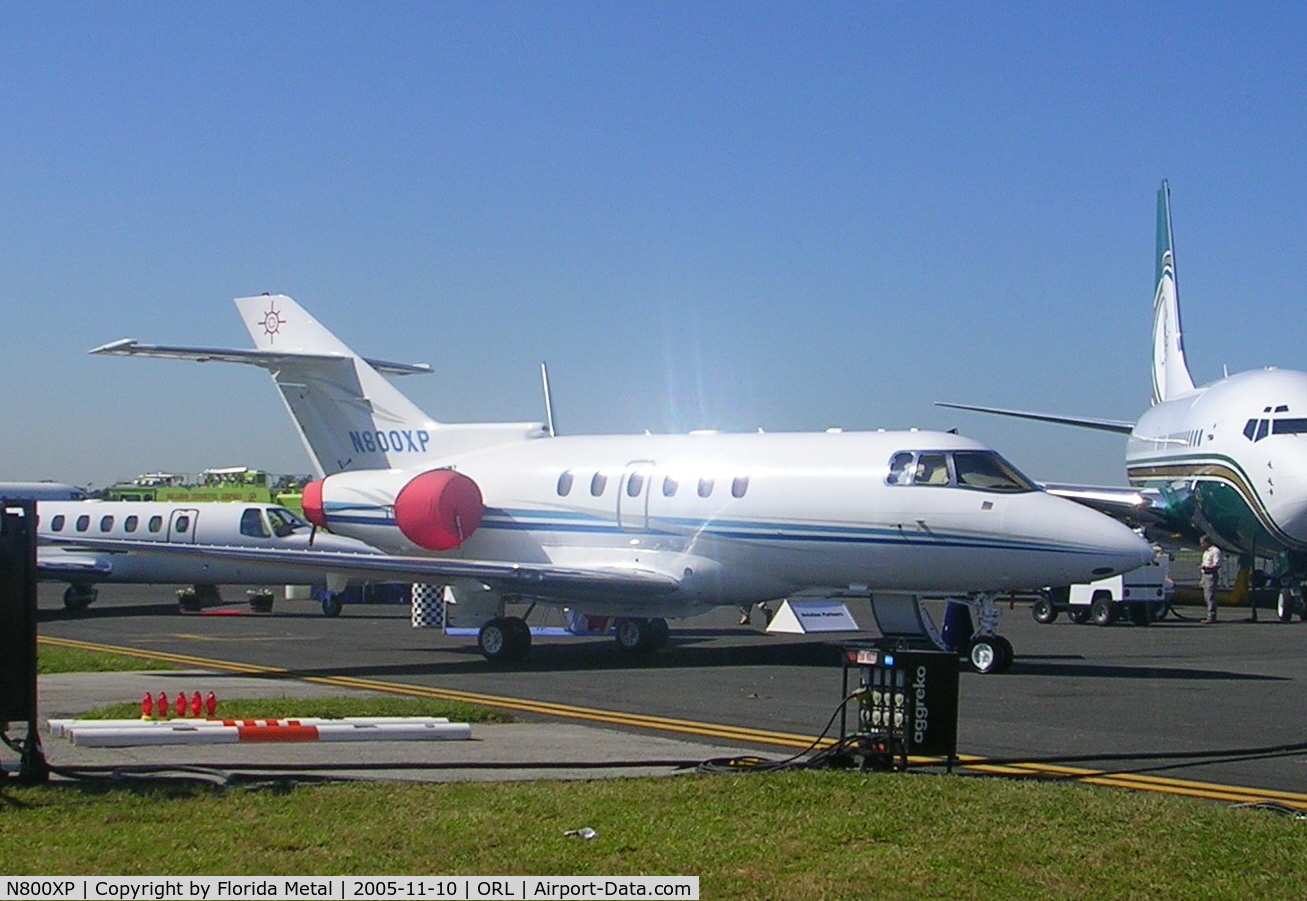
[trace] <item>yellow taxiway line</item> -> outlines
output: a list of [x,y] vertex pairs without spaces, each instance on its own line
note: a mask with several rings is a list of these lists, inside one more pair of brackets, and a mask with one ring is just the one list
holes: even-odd
[[[149,659],[191,667],[273,678],[293,679],[314,684],[471,703],[528,713],[663,731],[708,738],[802,749],[826,747],[834,743],[831,739],[816,739],[811,736],[609,710],[349,676],[305,675],[293,670],[166,652],[40,636],[38,642],[47,645]],[[1120,773],[1035,762],[1026,763],[990,764],[982,757],[961,754],[956,765],[971,771],[998,775],[1050,778],[1232,803],[1276,802],[1307,809],[1307,793],[1303,793],[1185,780],[1135,773]],[[913,761],[919,763],[943,761]]]

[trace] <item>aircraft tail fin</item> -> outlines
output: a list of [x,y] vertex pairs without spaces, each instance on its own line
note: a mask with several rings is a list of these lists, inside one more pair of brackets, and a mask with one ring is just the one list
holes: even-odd
[[1155,291],[1153,317],[1152,402],[1156,404],[1170,400],[1193,391],[1195,387],[1186,361],[1179,311],[1170,205],[1169,183],[1164,180],[1158,193]]
[[237,308],[256,346],[253,350],[145,345],[128,338],[93,349],[93,353],[246,363],[268,369],[319,477],[342,471],[402,468],[436,465],[451,454],[506,442],[544,436],[540,423],[442,423],[430,418],[384,376],[432,372],[429,366],[366,359],[359,356],[287,295],[262,295],[235,299]]

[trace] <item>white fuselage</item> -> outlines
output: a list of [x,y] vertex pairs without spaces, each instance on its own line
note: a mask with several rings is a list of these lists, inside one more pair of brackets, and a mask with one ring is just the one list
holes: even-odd
[[1186,395],[1154,406],[1139,419],[1128,441],[1126,457],[1128,476],[1134,485],[1160,488],[1170,505],[1188,511],[1198,528],[1216,534],[1229,546],[1265,558],[1282,551],[1307,552],[1307,372],[1267,368],[1233,375]]
[[[513,442],[455,455],[418,469],[336,473],[321,482],[323,515],[329,528],[395,554],[432,554],[412,542],[395,523],[396,495],[419,473],[442,465],[473,479],[483,494],[485,513],[477,529],[446,557],[595,569],[638,569],[666,574],[679,582],[679,589],[652,608],[648,599],[629,609],[619,596],[586,608],[680,617],[718,604],[740,604],[821,589],[948,594],[1030,588],[1088,580],[1138,567],[1153,556],[1144,541],[1106,516],[1037,490],[990,490],[960,485],[954,458],[959,453],[1002,459],[980,443],[948,432],[887,432],[769,433],[557,437]],[[891,459],[905,452],[938,452],[949,458],[953,477],[944,484],[899,484],[891,475]]]
[[80,501],[38,501],[38,537],[44,540],[38,551],[39,578],[88,586],[104,582],[148,584],[321,584],[324,573],[316,568],[151,552],[139,548],[124,552],[78,546],[77,539],[120,539],[164,545],[191,544],[327,551],[369,552],[374,550],[350,538],[320,533],[311,537],[312,527],[291,511],[274,504],[226,502],[188,503],[84,500]]

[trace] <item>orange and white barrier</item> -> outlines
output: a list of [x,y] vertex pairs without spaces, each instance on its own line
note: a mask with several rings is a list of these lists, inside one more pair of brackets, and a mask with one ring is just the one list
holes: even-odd
[[81,747],[114,747],[201,744],[338,741],[467,740],[471,738],[470,725],[436,717],[361,717],[357,718],[248,719],[232,720],[211,719],[135,720],[50,720],[50,734],[67,738]]

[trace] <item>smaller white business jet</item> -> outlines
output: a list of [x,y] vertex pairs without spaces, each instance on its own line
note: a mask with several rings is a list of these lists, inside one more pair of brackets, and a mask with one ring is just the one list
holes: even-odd
[[[361,542],[341,536],[319,533],[288,508],[270,504],[226,502],[193,503],[37,500],[38,530],[37,572],[40,580],[69,583],[62,599],[67,610],[82,611],[96,599],[100,583],[181,584],[195,586],[197,602],[217,600],[219,584],[327,584],[337,590],[344,587],[344,579],[329,579],[322,569],[282,561],[268,562],[158,553],[160,545],[214,545],[310,552],[331,551],[365,554],[376,552]],[[128,539],[134,543],[132,550],[115,549],[97,542]],[[329,614],[340,612],[329,600],[323,606]]]
[[1272,560],[1283,585],[1278,614],[1286,622],[1297,609],[1303,616],[1302,585],[1307,576],[1307,372],[1274,367],[1240,372],[1196,388],[1190,373],[1182,340],[1168,182],[1158,190],[1155,292],[1153,308],[1152,405],[1134,422],[1101,419],[947,403],[943,406],[1115,432],[1128,436],[1125,452],[1126,472],[1133,489],[1074,485],[1047,485],[1050,492],[1079,501],[1127,521],[1186,536],[1191,542],[1206,533],[1227,550],[1248,558]]
[[1099,578],[1140,567],[1153,556],[1144,540],[1108,517],[1040,490],[994,450],[957,434],[924,431],[560,436],[539,423],[444,424],[431,419],[381,375],[426,372],[428,367],[370,361],[358,356],[289,297],[263,295],[235,300],[255,350],[155,346],[124,338],[91,352],[251,364],[270,371],[319,475],[304,491],[305,514],[312,523],[380,548],[387,556],[242,548],[194,548],[219,557],[324,566],[351,574],[441,584],[466,622],[469,610],[480,623],[478,646],[487,659],[518,659],[527,653],[532,638],[524,617],[504,615],[506,602],[564,606],[582,614],[615,617],[618,647],[631,652],[661,647],[668,641],[667,621],[719,607],[796,597],[869,597],[883,635],[942,642],[920,601],[926,596],[956,598],[978,612],[978,625],[964,648],[979,669],[1001,671],[1011,662],[1011,644],[997,635],[996,593]]

